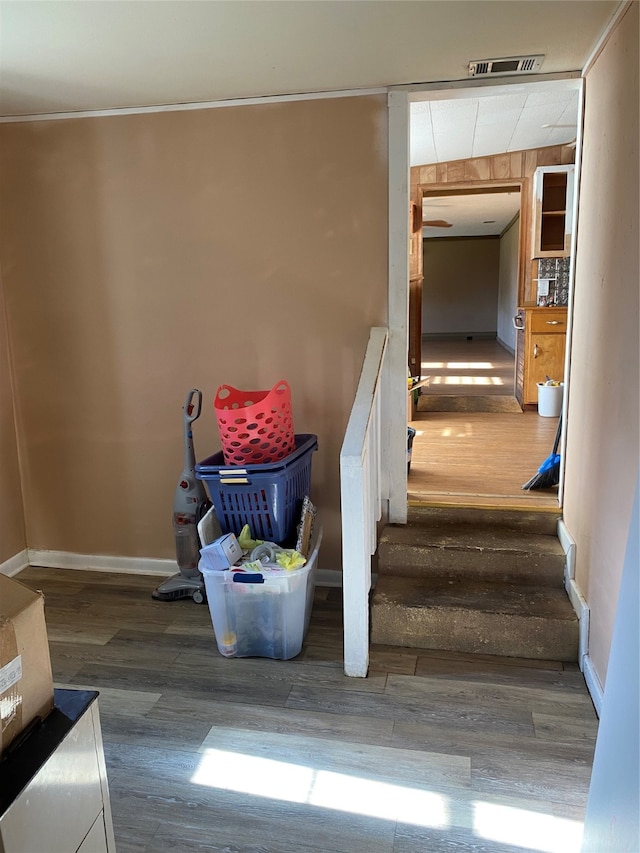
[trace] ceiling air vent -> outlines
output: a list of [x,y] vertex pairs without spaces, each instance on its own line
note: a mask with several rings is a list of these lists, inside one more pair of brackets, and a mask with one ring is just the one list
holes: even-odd
[[468,66],[469,76],[474,77],[498,74],[503,75],[528,73],[540,70],[544,55],[530,55],[532,56],[509,57],[503,58],[471,61]]

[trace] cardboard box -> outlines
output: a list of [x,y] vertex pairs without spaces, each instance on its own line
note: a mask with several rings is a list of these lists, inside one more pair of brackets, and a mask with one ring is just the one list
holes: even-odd
[[35,718],[44,718],[53,708],[54,697],[50,655],[44,615],[44,599],[41,593],[35,592],[19,582],[0,574],[0,755]]
[[242,558],[243,554],[236,537],[233,533],[229,533],[220,537],[210,544],[204,546],[201,550],[201,561],[208,570],[215,571],[223,571],[234,565],[238,561]]

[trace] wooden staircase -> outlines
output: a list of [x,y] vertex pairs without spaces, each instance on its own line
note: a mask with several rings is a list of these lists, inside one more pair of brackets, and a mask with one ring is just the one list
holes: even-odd
[[410,507],[408,525],[387,525],[380,536],[378,550],[378,579],[371,600],[371,637],[372,643],[557,661],[577,661],[579,624],[564,588],[565,556],[556,535],[558,513],[455,507]]

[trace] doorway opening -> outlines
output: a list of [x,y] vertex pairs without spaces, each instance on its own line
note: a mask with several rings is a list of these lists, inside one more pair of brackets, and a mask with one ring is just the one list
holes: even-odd
[[[537,272],[530,249],[533,208],[533,174],[539,166],[573,162],[579,109],[580,80],[572,79],[524,84],[506,84],[481,91],[468,88],[445,92],[414,92],[410,97],[411,200],[422,214],[422,227],[411,236],[409,311],[409,363],[412,374],[420,374],[422,385],[412,408],[411,426],[416,429],[408,487],[408,502],[470,504],[558,509],[558,490],[531,492],[521,489],[552,451],[558,418],[545,418],[518,399],[518,347],[522,346],[514,319],[531,294]],[[496,201],[515,203],[510,215],[497,228],[494,212],[480,204],[483,196],[494,195]],[[468,225],[456,227],[457,205],[469,208]]]
[[422,190],[423,229],[422,242],[423,259],[421,361],[421,373],[430,377],[422,389],[419,411],[503,412],[518,413],[521,408],[515,396],[515,369],[516,333],[512,320],[518,308],[518,275],[520,246],[521,188],[519,184],[481,188],[476,191]]

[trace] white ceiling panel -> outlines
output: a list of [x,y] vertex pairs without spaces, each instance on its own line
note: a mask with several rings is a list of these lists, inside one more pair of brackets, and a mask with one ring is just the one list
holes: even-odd
[[478,107],[478,125],[489,124],[495,123],[502,114],[519,115],[526,103],[528,97],[524,94],[510,95],[498,96],[480,99]]
[[551,105],[552,104],[567,104],[573,100],[571,89],[556,88],[545,91],[535,92],[527,96],[527,106],[531,107]]
[[564,104],[558,103],[550,103],[547,105],[539,105],[531,107],[527,105],[522,114],[522,123],[528,125],[529,127],[537,125],[541,127],[545,124],[557,123],[565,110]]
[[481,157],[490,156],[496,153],[496,149],[500,149],[500,153],[508,150],[510,139],[508,130],[502,138],[498,132],[487,132],[486,136],[481,133],[476,134],[473,147],[473,157]]
[[578,99],[574,98],[568,103],[558,119],[558,124],[567,124],[576,125],[578,120]]
[[446,115],[450,119],[467,117],[476,115],[477,109],[477,102],[465,99],[439,99],[431,101],[431,112],[434,118]]
[[443,220],[450,223],[451,227],[423,227],[423,238],[442,238],[474,236],[499,236],[519,212],[520,204],[520,192],[510,192],[423,198],[423,221]]
[[[482,156],[568,143],[575,140],[577,129],[579,83],[574,79],[536,84],[529,93],[525,84],[516,86],[513,93],[487,95],[478,90],[467,90],[467,96],[444,101],[439,93],[427,112],[424,100],[411,105],[411,166]],[[429,155],[435,159],[421,159]]]
[[412,162],[428,164],[429,163],[435,163],[437,160],[435,145],[431,136],[420,137],[416,142],[411,141],[410,151],[410,155]]
[[[577,128],[573,130],[568,131],[564,128],[558,128],[556,129],[550,129],[548,132],[549,134],[547,138],[547,145],[556,145],[572,143],[576,140]],[[568,133],[571,133],[571,138],[567,140]]]
[[499,110],[497,109],[492,112],[484,111],[479,114],[477,125],[478,129],[485,128],[491,128],[497,125],[506,125],[512,130],[517,124],[522,114],[522,109],[509,109]]
[[[473,156],[472,141],[472,135],[454,131],[451,138],[447,137],[440,141],[436,140],[435,146],[437,155],[437,162],[443,162],[450,159],[453,160],[468,159]],[[446,151],[446,156],[442,153]]]

